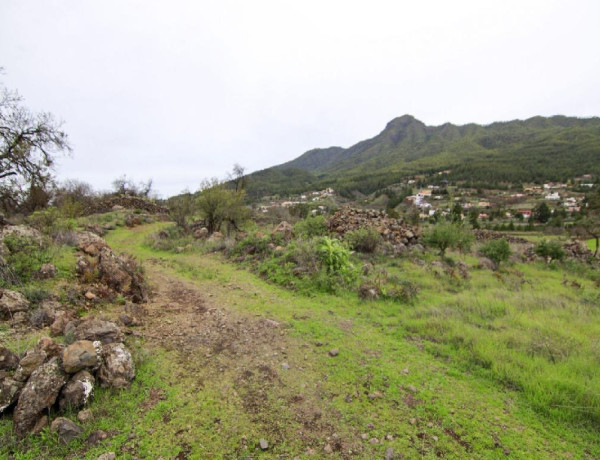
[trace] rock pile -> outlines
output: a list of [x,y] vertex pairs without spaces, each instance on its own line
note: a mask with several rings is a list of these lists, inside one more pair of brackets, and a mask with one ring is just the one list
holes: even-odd
[[88,282],[93,281],[98,281],[113,291],[127,296],[137,303],[146,301],[147,294],[143,276],[136,262],[130,257],[117,255],[106,243],[102,238],[92,232],[81,231],[76,234],[76,244],[78,249],[85,254],[79,257],[76,269],[81,278]]
[[119,209],[138,209],[153,214],[168,214],[168,209],[155,203],[152,201],[139,197],[124,195],[117,196],[111,196],[103,197],[95,201],[84,210],[84,215],[89,215],[93,214],[110,212]]
[[110,322],[92,319],[87,319],[76,322],[69,322],[65,327],[63,332],[72,333],[77,340],[67,346],[62,345],[47,337],[41,338],[35,347],[28,350],[21,357],[0,345],[0,414],[14,406],[13,421],[16,434],[21,438],[28,433],[36,433],[49,424],[47,412],[54,407],[60,412],[83,409],[93,396],[94,387],[98,381],[103,387],[126,388],[135,376],[135,368],[131,354],[122,342],[123,337],[117,325]]
[[588,249],[584,242],[577,241],[572,241],[564,244],[563,247],[566,253],[567,257],[572,258],[583,261],[588,261],[593,259],[594,253]]
[[341,237],[348,232],[357,230],[363,227],[373,227],[380,233],[384,241],[392,244],[395,249],[401,251],[419,244],[418,240],[419,236],[417,230],[407,224],[401,219],[395,219],[388,217],[386,213],[382,211],[372,210],[362,210],[351,208],[344,208],[334,214],[329,221],[329,230]]
[[530,244],[531,242],[523,238],[513,236],[505,233],[488,230],[478,229],[473,230],[476,241],[488,241],[498,239],[504,239],[508,242],[512,244]]

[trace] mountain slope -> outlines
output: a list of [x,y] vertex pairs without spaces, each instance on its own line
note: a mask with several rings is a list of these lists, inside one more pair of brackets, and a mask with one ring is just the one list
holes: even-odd
[[448,123],[440,126],[428,126],[408,114],[389,122],[383,131],[373,138],[362,141],[346,149],[339,147],[310,150],[292,161],[252,174],[248,193],[255,196],[273,193],[295,193],[312,187],[331,186],[343,192],[359,191],[369,192],[399,181],[405,176],[451,169],[450,179],[490,183],[559,180],[587,173],[600,174],[600,118],[583,119],[563,116],[535,117],[522,121],[497,122],[486,126],[474,124],[459,126]]

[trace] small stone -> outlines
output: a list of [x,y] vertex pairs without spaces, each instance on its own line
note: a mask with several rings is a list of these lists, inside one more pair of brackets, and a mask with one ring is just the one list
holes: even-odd
[[324,448],[324,452],[327,454],[331,454],[333,453],[333,449],[330,444],[327,444]]
[[416,420],[415,418],[410,418],[409,421],[410,424],[415,425],[417,421]]
[[393,460],[395,457],[394,449],[392,447],[388,447],[385,452],[385,460]]
[[416,387],[413,385],[409,385],[405,388],[409,391],[413,393],[416,393],[418,391]]
[[432,439],[436,442],[440,441],[439,440],[438,436],[434,435],[433,434]]
[[345,402],[347,403],[351,403],[352,401],[352,396],[351,398],[350,394],[346,394],[345,398],[344,399]]
[[429,428],[433,428],[433,426],[434,426],[432,422],[428,422],[430,423],[427,423],[427,427]]
[[366,426],[368,430],[373,430],[375,429],[375,425],[371,423],[370,423]]
[[332,349],[331,349],[328,353],[330,357],[335,357],[339,355],[339,350],[336,348]]
[[113,452],[110,452],[102,454],[96,459],[99,460],[115,460],[116,456],[117,455]]
[[90,445],[96,445],[105,440],[108,438],[108,433],[102,430],[97,430],[93,432],[86,438],[86,443]]
[[402,371],[403,374],[407,375],[409,374],[409,370],[408,368],[404,368]]
[[68,443],[78,437],[82,434],[84,430],[69,419],[62,417],[58,417],[52,422],[51,427],[51,431],[57,433],[60,440],[65,443]]
[[393,441],[394,438],[393,435],[389,434],[386,435],[386,440],[389,441]]
[[288,370],[290,369],[290,365],[287,363],[283,363],[282,365],[282,369],[284,370]]
[[90,291],[87,291],[85,294],[85,298],[90,301],[95,299],[96,297],[96,295]]
[[77,417],[78,421],[83,424],[87,424],[88,422],[92,421],[94,417],[90,409],[85,409],[78,412]]
[[383,394],[379,392],[373,392],[375,393],[370,393],[368,396],[368,398],[372,400],[376,399],[383,398]]
[[360,436],[362,440],[367,440],[369,438],[368,435],[369,434],[364,433],[362,434],[360,435],[362,436]]
[[380,443],[379,439],[375,438],[372,438],[368,441],[372,444],[378,444]]
[[269,447],[268,441],[263,438],[262,437],[259,441],[259,443],[261,450],[266,451]]

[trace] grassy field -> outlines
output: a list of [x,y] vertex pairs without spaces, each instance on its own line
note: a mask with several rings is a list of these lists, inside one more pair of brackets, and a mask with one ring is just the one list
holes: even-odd
[[[518,458],[594,458],[600,455],[600,445],[595,434],[600,423],[600,374],[598,370],[600,330],[597,287],[593,284],[593,274],[580,267],[560,268],[552,266],[519,264],[500,276],[488,270],[472,270],[472,280],[454,285],[429,268],[405,260],[388,268],[419,284],[421,290],[417,300],[410,305],[384,301],[362,302],[354,294],[302,296],[271,285],[213,255],[157,253],[140,245],[142,234],[120,231],[110,235],[113,246],[131,251],[140,259],[159,256],[172,262],[172,271],[197,283],[216,296],[217,301],[249,313],[267,316],[288,324],[288,332],[306,344],[322,343],[340,349],[341,360],[320,359],[323,391],[343,421],[359,433],[370,423],[377,428],[368,435],[380,439],[393,432],[392,446],[410,458],[442,456],[460,458],[469,455],[492,458],[509,451]],[[241,288],[233,291],[222,287],[232,283]],[[347,404],[345,395],[360,395]],[[383,446],[378,445],[371,451],[383,453]],[[372,392],[385,396],[368,399]]]
[[[598,275],[578,265],[516,264],[500,274],[472,267],[470,280],[457,280],[431,265],[408,259],[379,260],[390,273],[419,285],[418,297],[410,303],[359,300],[355,292],[304,295],[273,285],[216,254],[153,251],[143,244],[146,237],[166,224],[160,223],[130,230],[120,227],[106,237],[113,249],[131,253],[143,263],[186,282],[216,304],[244,318],[266,318],[284,325],[285,350],[267,358],[276,371],[272,385],[254,381],[262,406],[258,412],[248,410],[249,387],[239,391],[234,361],[218,360],[211,365],[183,366],[178,350],[149,349],[142,338],[131,343],[138,351],[138,375],[131,391],[99,391],[90,409],[100,416],[85,432],[100,428],[117,433],[101,446],[91,447],[82,443],[65,447],[50,436],[27,439],[20,451],[0,449],[0,456],[19,458],[96,458],[101,452],[116,451],[121,458],[383,458],[388,448],[404,458],[600,458],[600,394],[599,291],[594,282]],[[10,423],[0,419],[0,440],[10,438]],[[269,438],[269,449],[263,452],[256,446],[260,438]],[[313,402],[312,411],[302,412],[298,401]],[[340,351],[334,359],[327,354],[333,347]],[[475,265],[477,260],[466,256],[465,263]]]

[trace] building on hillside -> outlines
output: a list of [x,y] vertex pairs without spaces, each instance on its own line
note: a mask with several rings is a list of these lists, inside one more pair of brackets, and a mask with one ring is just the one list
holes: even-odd
[[557,192],[553,192],[546,195],[544,196],[545,200],[553,201],[557,201],[560,200],[560,194]]

